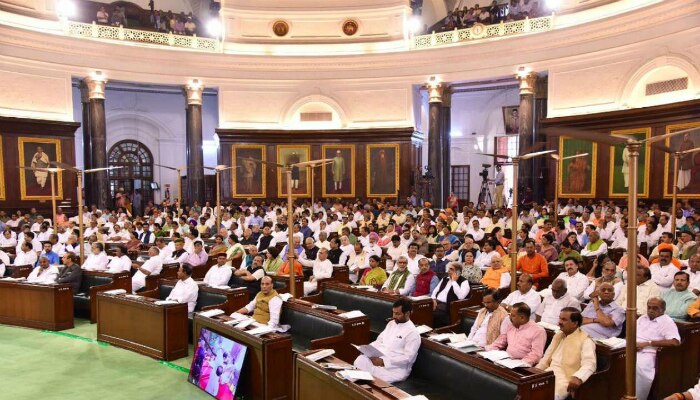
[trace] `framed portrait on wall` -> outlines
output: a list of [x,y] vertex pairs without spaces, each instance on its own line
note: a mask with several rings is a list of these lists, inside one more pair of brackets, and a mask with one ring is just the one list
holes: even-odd
[[3,171],[4,160],[3,153],[4,155],[3,147],[2,138],[0,135],[0,200],[5,200],[6,198],[4,170]]
[[266,145],[237,145],[235,144],[231,146],[232,150],[232,198],[262,198],[266,197],[266,179],[267,165],[257,162],[256,160],[266,161]]
[[[623,145],[610,146],[610,167],[609,190],[609,197],[627,197],[629,190],[629,171],[628,167],[629,157],[627,147]],[[650,161],[650,156],[649,145],[644,145],[640,149],[638,168],[638,183],[637,188],[638,196],[643,198],[648,197],[649,191],[649,176],[647,172],[647,167]],[[624,135],[633,137],[639,140],[643,140],[651,137],[651,128],[638,128],[634,129],[618,130],[610,132],[614,135]]]
[[354,172],[355,160],[355,145],[322,145],[322,153],[324,159],[332,159],[333,161],[327,164],[322,167],[322,197],[355,197],[355,176]]
[[399,186],[399,144],[369,144],[367,148],[367,197],[389,197],[398,196]]
[[[559,154],[562,159],[559,160],[558,196],[575,198],[582,197],[595,197],[597,165],[597,144],[584,140],[575,139],[567,137],[560,137],[559,142]],[[563,158],[575,155],[587,153],[585,156],[564,160]]]
[[[277,145],[277,163],[287,165],[309,161],[310,149],[310,145]],[[292,195],[298,197],[310,197],[310,169],[304,166],[292,168]],[[278,168],[277,174],[278,182],[278,196],[282,198],[287,196],[287,182],[286,173],[284,168]]]
[[[56,139],[25,137],[19,137],[18,142],[20,167],[45,168],[51,167],[50,162],[56,161],[61,162],[61,143],[60,139]],[[34,171],[21,168],[19,169],[20,183],[20,194],[21,200],[51,200],[51,185],[49,173],[44,171]],[[62,174],[58,173],[56,176],[56,195],[57,199],[63,199]]]
[[519,125],[520,121],[519,112],[519,106],[508,106],[502,107],[503,112],[504,124],[504,129],[506,134],[519,134]]
[[[694,198],[700,196],[700,152],[694,152],[680,156],[678,167],[677,198]],[[689,150],[700,147],[700,130],[688,133],[682,134],[666,139],[666,145],[674,151],[682,151]],[[672,197],[673,191],[674,158],[666,152],[665,159],[664,184],[664,197]],[[670,125],[666,126],[666,133],[670,133],[682,130],[693,128],[700,127],[700,121],[696,122]]]

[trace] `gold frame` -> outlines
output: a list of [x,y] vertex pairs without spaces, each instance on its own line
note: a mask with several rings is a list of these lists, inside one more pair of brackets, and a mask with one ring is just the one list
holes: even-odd
[[232,198],[266,198],[267,178],[267,164],[261,163],[260,167],[262,171],[261,184],[262,192],[257,194],[236,194],[236,189],[237,185],[236,179],[237,173],[236,169],[237,165],[236,149],[261,149],[261,160],[266,162],[266,145],[241,145],[233,144],[231,147],[232,164],[231,175],[232,190],[231,195]]
[[[400,165],[400,148],[399,144],[368,144],[366,147],[366,189],[367,197],[398,197],[400,189],[399,173]],[[370,186],[371,188],[371,176],[370,165],[371,159],[370,155],[373,148],[395,148],[395,191],[393,194],[389,193],[375,194],[371,193]]]
[[[24,147],[25,143],[43,143],[56,145],[56,161],[61,162],[61,139],[53,139],[29,137],[18,137],[19,163],[20,167],[24,167],[24,155],[25,157]],[[51,200],[51,196],[28,196],[26,193],[26,170],[22,168],[19,169],[20,187],[20,200]],[[56,178],[56,200],[62,200],[63,196],[62,173],[57,173]]]
[[[306,162],[311,160],[311,145],[292,145],[286,144],[284,145],[276,145],[276,163],[285,165],[281,160],[280,154],[281,149],[301,149],[306,151]],[[286,173],[286,168],[282,167],[277,167],[277,175],[278,197],[281,198],[286,198],[288,195],[282,192],[282,177],[283,173]],[[307,190],[303,193],[292,193],[292,197],[310,197],[311,182],[310,177],[310,168],[304,167],[306,171]]]
[[321,149],[322,153],[321,158],[326,158],[326,149],[350,149],[351,159],[347,167],[350,178],[350,193],[348,194],[328,193],[326,185],[327,179],[327,170],[331,164],[330,163],[322,166],[322,197],[339,198],[355,198],[355,162],[356,158],[355,151],[355,145],[322,145]]
[[5,181],[4,171],[3,166],[4,164],[2,136],[0,136],[0,200],[6,200]]
[[564,140],[581,140],[566,136],[559,136],[559,148],[558,153],[561,157],[559,161],[558,162],[559,175],[557,178],[557,187],[558,197],[580,198],[595,197],[596,190],[597,162],[597,143],[592,142],[591,177],[591,190],[587,193],[564,193],[562,181],[563,175],[563,164],[564,160],[561,159],[564,157]]
[[[610,145],[610,163],[609,178],[608,197],[613,198],[627,198],[629,193],[613,193],[614,162],[615,150],[615,146]],[[643,128],[638,128],[619,130],[614,130],[609,133],[612,135],[626,135],[644,133],[647,140],[651,137],[651,127],[645,127]],[[646,170],[642,193],[638,193],[638,198],[647,198],[649,195],[649,169]],[[643,161],[643,165],[649,167],[650,159],[651,147],[647,143],[644,147],[645,149],[645,157]]]
[[[665,152],[664,165],[664,172],[663,195],[664,198],[673,198],[673,188],[669,188],[669,176],[672,172],[672,166],[670,156],[671,155]],[[666,133],[670,133],[674,130],[690,129],[691,128],[700,127],[700,121],[686,123],[666,125]],[[688,194],[683,194],[677,193],[677,199],[691,199],[699,197],[700,193]],[[665,140],[666,146],[670,146],[670,137]]]

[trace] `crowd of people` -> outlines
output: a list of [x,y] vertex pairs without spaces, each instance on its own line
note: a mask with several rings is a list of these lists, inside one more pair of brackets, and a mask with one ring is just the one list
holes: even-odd
[[438,27],[437,31],[447,31],[457,29],[471,28],[475,23],[486,25],[521,20],[527,18],[534,18],[545,14],[542,9],[542,1],[532,0],[511,0],[506,4],[499,4],[495,0],[489,5],[481,6],[480,4],[476,4],[472,7],[465,6],[448,12],[448,14],[441,22]]
[[138,18],[127,19],[126,10],[124,6],[116,6],[109,12],[106,6],[101,6],[96,14],[95,20],[98,24],[125,27],[154,30],[159,32],[183,35],[193,35],[198,32],[196,23],[192,11],[186,14],[185,12],[175,13],[170,10],[167,11],[151,9],[149,15],[150,26],[144,26]]
[[[525,365],[554,368],[560,399],[584,382],[595,369],[590,340],[620,337],[625,319],[627,275],[633,272],[637,278],[638,340],[638,396],[645,399],[654,376],[655,349],[678,344],[678,331],[672,319],[700,318],[700,224],[700,213],[687,202],[678,204],[675,233],[668,210],[655,203],[637,206],[640,217],[635,223],[639,252],[636,270],[630,272],[625,254],[629,224],[626,206],[609,201],[569,201],[564,204],[535,204],[514,217],[510,209],[488,209],[469,203],[461,209],[438,209],[411,197],[401,204],[371,201],[298,203],[289,217],[285,203],[246,201],[216,209],[208,203],[182,207],[179,203],[148,204],[142,215],[131,215],[126,209],[100,210],[95,206],[82,210],[86,226],[80,239],[76,218],[57,213],[55,225],[32,209],[29,213],[0,214],[0,247],[14,249],[14,265],[35,264],[29,280],[37,282],[68,281],[77,274],[79,242],[84,240],[88,255],[80,267],[84,270],[133,271],[133,291],[142,290],[146,276],[159,273],[164,263],[180,262],[179,281],[169,298],[188,303],[193,312],[199,286],[190,278],[194,267],[205,265],[211,256],[217,260],[203,279],[209,286],[247,286],[253,301],[239,313],[252,313],[258,322],[279,326],[279,303],[268,274],[288,274],[291,268],[305,277],[304,296],[318,290],[317,280],[332,277],[334,265],[347,265],[352,283],[399,296],[427,296],[433,300],[435,326],[449,325],[449,303],[467,297],[475,284],[488,287],[479,316],[467,337],[488,350],[502,349]],[[570,353],[569,345],[580,355],[580,373],[558,370]],[[511,293],[510,253],[513,239],[517,247],[517,289]],[[543,325],[562,329],[546,352]],[[148,248],[148,259],[135,262],[129,253]],[[355,363],[362,369],[382,368],[369,359]],[[289,228],[297,260],[289,265]],[[10,263],[9,255],[0,250],[0,270]],[[109,257],[105,252],[105,244],[120,244]],[[256,304],[265,304],[266,313],[256,313]],[[517,233],[511,235],[512,218],[516,218]],[[58,270],[60,264],[71,266],[68,272]],[[216,226],[217,213],[221,215],[220,226]],[[564,343],[568,350],[555,350]]]

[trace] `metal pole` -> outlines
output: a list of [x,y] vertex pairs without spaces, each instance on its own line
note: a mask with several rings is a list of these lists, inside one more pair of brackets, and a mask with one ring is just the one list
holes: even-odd
[[290,271],[289,276],[289,286],[290,292],[293,297],[296,297],[295,282],[295,273],[294,262],[296,258],[293,240],[293,211],[292,188],[292,169],[291,165],[286,167],[287,190],[288,212],[287,224],[288,226],[288,243],[287,260]]
[[218,212],[220,209],[220,170],[216,168],[215,174],[216,172],[216,205],[217,209],[216,224],[216,229],[217,235],[220,228],[220,212]]
[[676,152],[673,154],[674,158],[673,183],[672,205],[671,218],[672,227],[671,232],[674,238],[676,237],[676,220],[677,202],[678,180],[679,166],[680,156],[681,156],[680,152]]
[[516,289],[517,263],[517,221],[519,217],[518,210],[518,171],[520,158],[516,157],[512,157],[513,175],[513,199],[511,229],[512,231],[510,259],[511,258],[511,290],[513,293]]
[[83,215],[82,211],[83,207],[82,186],[82,171],[77,171],[78,194],[78,216],[79,232],[80,264],[82,265],[84,261],[84,234]]
[[52,218],[52,222],[54,230],[55,233],[57,228],[56,223],[56,216],[57,212],[56,205],[55,181],[55,172],[51,171],[49,171],[51,179],[51,190],[52,210],[53,216]]
[[181,206],[183,202],[182,195],[182,191],[181,172],[181,168],[177,168],[178,178],[177,176],[178,190],[178,205],[176,211],[177,216],[179,217],[180,215],[180,206]]
[[314,175],[315,169],[313,166],[309,169],[311,169],[311,202],[313,206],[314,196]]
[[558,222],[558,201],[559,203],[558,192],[559,170],[559,160],[555,160],[555,174],[554,197],[554,222],[555,230]]
[[637,351],[636,347],[637,329],[635,321],[637,317],[637,294],[636,290],[637,282],[636,276],[637,260],[637,208],[638,162],[640,143],[632,142],[627,145],[629,152],[629,176],[628,199],[628,253],[627,272],[627,297],[626,320],[629,322],[626,327],[626,366],[625,370],[626,394],[623,398],[629,400],[637,399],[636,394],[636,359]]

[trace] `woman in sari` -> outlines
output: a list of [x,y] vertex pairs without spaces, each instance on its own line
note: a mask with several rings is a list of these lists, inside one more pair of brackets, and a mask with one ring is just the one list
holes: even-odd
[[376,255],[369,256],[369,264],[370,268],[366,269],[363,275],[360,280],[360,285],[371,285],[377,287],[381,287],[387,279],[387,275],[385,270],[380,267],[380,257]]
[[555,240],[554,235],[550,232],[542,235],[541,240],[541,244],[539,253],[545,258],[547,262],[557,261],[558,257],[558,253],[557,249],[553,246],[552,242]]
[[263,264],[263,269],[267,272],[272,272],[277,273],[281,266],[283,262],[279,255],[279,250],[275,247],[269,247],[267,250],[267,258]]
[[215,242],[212,246],[208,253],[210,256],[213,255],[226,252],[227,248],[226,244],[224,242],[223,236],[219,235],[215,235]]

